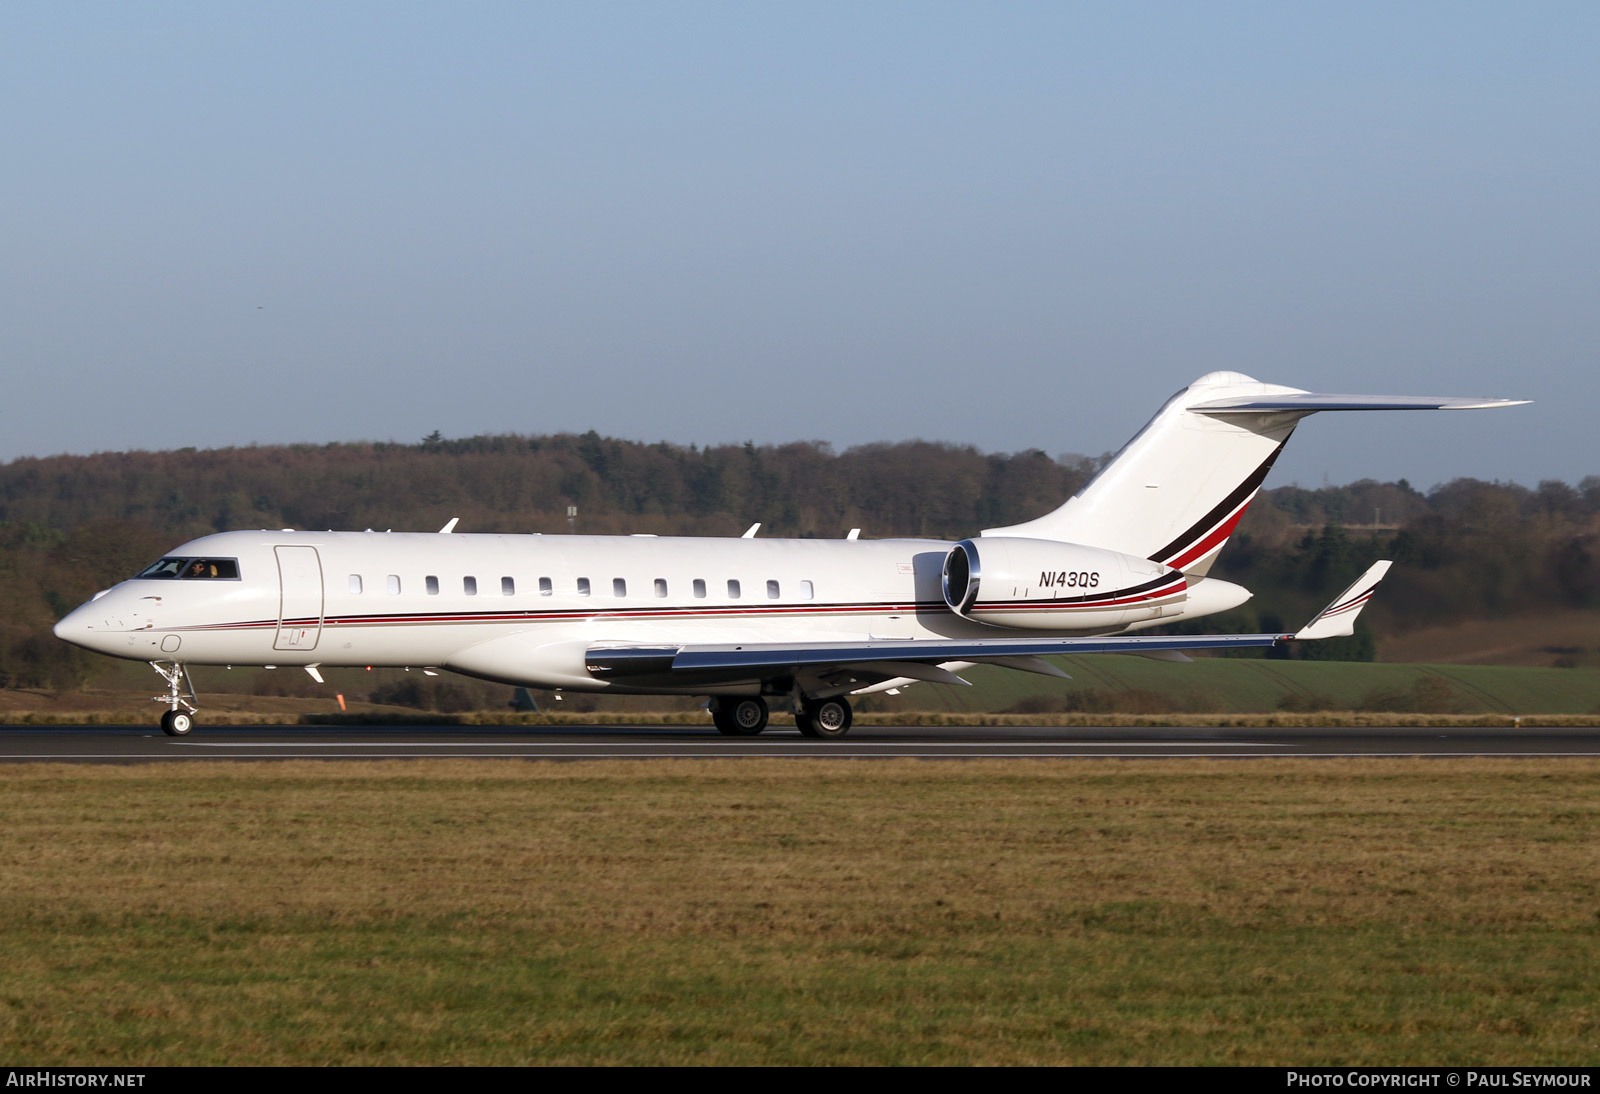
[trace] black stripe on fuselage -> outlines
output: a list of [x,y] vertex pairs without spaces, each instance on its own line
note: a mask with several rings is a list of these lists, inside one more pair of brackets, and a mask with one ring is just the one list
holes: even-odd
[[1138,594],[1185,582],[1183,575],[1171,571],[1137,585],[1109,592],[1102,592],[1073,597],[1059,597],[1026,601],[980,601],[974,605],[974,609],[993,610],[1014,606],[1067,606],[1119,601]]

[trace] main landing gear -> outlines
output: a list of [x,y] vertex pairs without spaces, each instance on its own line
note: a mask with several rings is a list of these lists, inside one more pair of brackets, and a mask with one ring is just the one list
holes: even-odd
[[[852,710],[848,699],[840,696],[821,699],[799,699],[795,711],[796,725],[805,737],[820,739],[835,739],[844,737],[852,725]],[[713,722],[721,733],[732,736],[756,736],[768,726],[769,710],[766,701],[759,697],[713,697],[710,706]]]
[[167,694],[153,697],[153,701],[168,705],[169,709],[161,716],[160,725],[166,735],[176,737],[187,736],[195,726],[194,717],[198,710],[195,693],[185,665],[180,662],[162,662],[151,662],[151,666],[168,684]]
[[713,697],[710,707],[714,724],[721,733],[732,736],[754,736],[760,734],[768,725],[769,711],[765,700],[759,697]]
[[847,699],[841,696],[815,700],[803,700],[795,714],[796,724],[802,734],[810,738],[829,739],[843,738],[848,732],[852,723],[852,709]]

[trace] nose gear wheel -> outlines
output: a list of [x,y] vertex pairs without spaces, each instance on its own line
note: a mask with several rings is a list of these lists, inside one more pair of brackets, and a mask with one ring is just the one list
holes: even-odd
[[160,724],[164,733],[170,736],[185,736],[194,728],[194,716],[198,710],[194,689],[185,664],[176,661],[168,662],[155,661],[150,665],[168,684],[167,694],[154,696],[153,701],[167,705],[170,709],[161,716]]

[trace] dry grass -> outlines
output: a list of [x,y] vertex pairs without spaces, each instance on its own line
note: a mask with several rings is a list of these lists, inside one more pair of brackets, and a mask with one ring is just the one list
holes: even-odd
[[633,763],[513,764],[486,762],[7,768],[0,812],[0,1057],[15,1063],[1446,1063],[1592,1063],[1600,1041],[1595,880],[1600,763],[1528,761],[815,762],[670,760]]

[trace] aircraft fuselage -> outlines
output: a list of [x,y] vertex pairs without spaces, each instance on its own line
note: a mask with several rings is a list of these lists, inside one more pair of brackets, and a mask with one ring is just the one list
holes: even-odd
[[[585,651],[614,641],[620,644],[962,639],[995,637],[1002,629],[962,617],[947,603],[941,577],[953,543],[928,540],[715,539],[642,536],[570,536],[256,531],[220,533],[192,541],[169,552],[175,575],[127,579],[62,619],[57,635],[102,653],[144,661],[169,660],[201,665],[438,666],[485,678],[538,687],[695,692],[695,685],[625,684],[598,678],[585,669]],[[1104,634],[1221,609],[1186,603],[1181,574],[1163,591],[1119,597],[1113,575],[1092,571],[1096,590],[1076,587],[1092,575],[1081,563],[1074,571],[1043,570],[1018,592],[1032,608],[1057,614],[1039,633]],[[211,564],[214,573],[192,576],[176,571]]]

